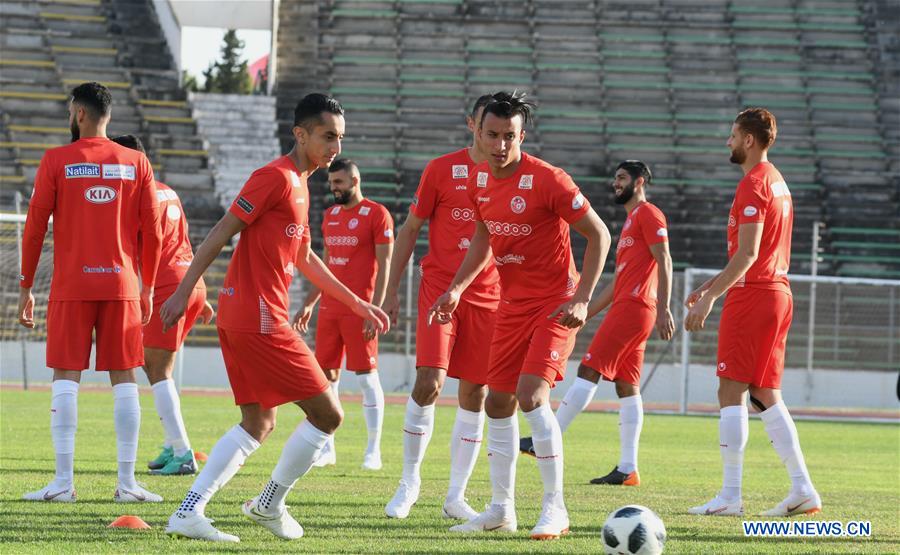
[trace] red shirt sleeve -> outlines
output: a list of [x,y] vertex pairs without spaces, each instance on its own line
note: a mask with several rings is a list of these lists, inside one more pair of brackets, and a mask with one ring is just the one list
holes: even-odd
[[639,214],[642,237],[648,246],[668,241],[667,221],[661,210],[653,206],[644,206]]
[[[244,185],[228,211],[250,226],[259,217],[285,196],[290,190],[291,185],[281,172],[271,168],[265,167],[255,171]],[[302,241],[309,242],[308,224],[304,229]]]
[[590,204],[568,174],[561,170],[555,170],[547,176],[548,183],[544,188],[549,196],[547,200],[550,209],[569,224],[576,222],[590,210]]
[[22,261],[20,279],[20,287],[25,288],[32,288],[34,277],[40,257],[50,217],[55,207],[56,199],[56,183],[54,177],[55,173],[52,160],[45,154],[38,168],[24,228],[22,248]]
[[414,196],[409,210],[416,216],[422,219],[429,219],[433,213],[438,201],[438,193],[437,188],[433,182],[433,174],[434,176],[433,164],[429,162],[422,174],[418,188]]
[[763,222],[765,219],[768,200],[765,190],[765,185],[761,180],[751,177],[746,177],[739,183],[734,201],[735,211],[737,215],[738,225]]
[[140,249],[141,279],[144,287],[154,287],[155,280],[161,256],[162,234],[156,185],[151,165],[145,156],[141,156],[139,171],[139,185],[141,193],[139,210],[140,218],[140,234],[142,243]]
[[389,244],[393,242],[393,221],[389,212],[385,207],[381,206],[376,210],[376,218],[373,222],[372,228],[373,240],[374,244]]

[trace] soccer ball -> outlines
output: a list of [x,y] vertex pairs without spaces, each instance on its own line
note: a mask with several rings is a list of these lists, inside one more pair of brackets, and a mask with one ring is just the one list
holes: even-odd
[[605,553],[609,555],[656,555],[662,553],[664,544],[667,538],[665,527],[658,515],[648,508],[638,505],[627,505],[612,512],[604,524],[602,531],[602,539]]

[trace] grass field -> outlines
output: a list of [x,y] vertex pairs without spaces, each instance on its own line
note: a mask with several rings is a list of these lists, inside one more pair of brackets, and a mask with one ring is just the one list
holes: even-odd
[[[533,542],[526,537],[538,514],[541,491],[539,474],[532,458],[519,458],[517,507],[520,526],[519,533],[461,537],[447,532],[450,523],[440,517],[440,506],[447,485],[450,431],[455,410],[439,406],[435,433],[423,469],[423,495],[407,521],[386,519],[382,508],[393,492],[400,474],[402,405],[387,405],[383,445],[385,469],[377,474],[359,470],[366,435],[358,403],[347,404],[345,426],[337,433],[338,466],[314,470],[300,481],[288,502],[307,535],[293,544],[279,540],[241,515],[238,504],[258,493],[276,462],[282,444],[301,417],[298,409],[283,407],[278,428],[206,510],[223,530],[241,536],[241,544],[225,545],[171,539],[164,534],[165,522],[191,484],[192,477],[144,477],[139,479],[167,500],[160,505],[118,505],[111,500],[115,482],[115,446],[110,392],[85,390],[79,395],[79,429],[76,453],[76,505],[20,502],[21,493],[43,487],[53,475],[53,454],[49,432],[49,392],[2,389],[0,399],[0,553],[61,553],[194,551],[198,552],[485,553],[595,553],[601,550],[600,528],[610,510],[633,502],[651,507],[661,515],[669,534],[666,553],[900,553],[900,432],[896,425],[804,422],[797,423],[811,473],[824,502],[825,511],[813,518],[828,520],[867,520],[872,522],[872,538],[772,539],[744,538],[740,519],[695,517],[685,514],[686,507],[704,502],[718,490],[720,474],[716,418],[647,415],[642,438],[641,467],[643,485],[638,488],[611,488],[587,485],[587,480],[609,470],[618,458],[617,416],[610,414],[583,414],[566,433],[566,496],[573,532],[559,542]],[[789,481],[758,420],[753,420],[745,465],[745,507],[753,515],[783,499]],[[236,420],[238,412],[227,397],[186,396],[183,403],[186,422],[194,447],[206,451]],[[139,466],[156,454],[161,432],[150,396],[144,394]],[[477,509],[489,500],[488,468],[484,449],[469,488],[469,500]],[[153,527],[149,531],[110,530],[106,524],[123,513],[139,515]]]

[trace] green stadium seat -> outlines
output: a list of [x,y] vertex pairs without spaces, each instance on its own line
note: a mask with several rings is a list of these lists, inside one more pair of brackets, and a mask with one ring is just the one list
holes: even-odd
[[395,10],[379,9],[344,8],[339,8],[331,11],[331,15],[334,17],[346,17],[369,18],[392,18],[397,16],[399,14]]

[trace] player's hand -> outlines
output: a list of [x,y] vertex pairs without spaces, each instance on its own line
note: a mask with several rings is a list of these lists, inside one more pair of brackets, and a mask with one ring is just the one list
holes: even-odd
[[588,302],[576,301],[569,301],[561,305],[546,318],[551,319],[559,318],[559,323],[563,326],[572,329],[583,326],[587,319],[587,314]]
[[374,323],[370,320],[364,320],[363,327],[363,338],[367,341],[373,340],[377,336],[377,332]]
[[398,325],[400,308],[399,295],[395,292],[386,292],[384,300],[382,304],[382,308],[388,315],[391,321],[392,325],[396,327]]
[[711,312],[713,303],[715,299],[713,297],[704,294],[700,299],[693,304],[688,311],[684,324],[685,330],[691,332],[698,331],[704,328],[706,319]]
[[309,327],[309,322],[311,318],[314,306],[305,306],[296,312],[292,320],[292,328],[296,331],[302,334],[307,334]]
[[20,288],[20,292],[17,312],[20,325],[27,328],[32,329],[35,327],[34,318],[34,297],[31,292],[31,288]]
[[707,289],[703,288],[698,288],[689,294],[687,298],[685,299],[684,304],[685,308],[690,308],[696,304],[699,300],[705,296]]
[[141,321],[144,326],[149,323],[152,315],[153,303],[153,288],[147,287],[142,287],[140,294]]
[[664,307],[663,309],[657,311],[656,329],[661,339],[666,341],[670,340],[673,336],[675,328],[674,318],[668,307]]
[[387,314],[380,308],[370,303],[361,300],[350,307],[355,314],[372,323],[376,332],[382,334],[387,333],[390,329],[390,320]]
[[208,301],[205,301],[205,305],[200,314],[200,318],[203,324],[208,324],[212,321],[215,316],[215,311],[212,306]]
[[436,318],[439,324],[445,324],[450,322],[452,318],[452,314],[458,305],[460,297],[460,295],[454,291],[447,291],[436,300],[428,312],[427,324],[431,326],[432,320]]
[[180,293],[180,286],[163,304],[159,312],[162,325],[162,330],[164,334],[179,321],[184,315],[188,303],[188,299],[184,294]]

